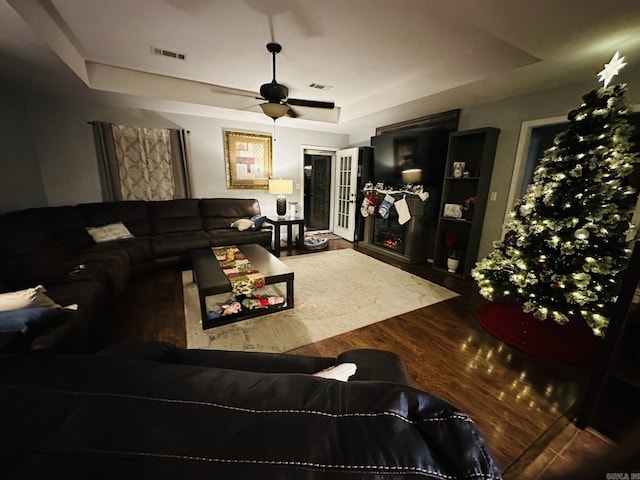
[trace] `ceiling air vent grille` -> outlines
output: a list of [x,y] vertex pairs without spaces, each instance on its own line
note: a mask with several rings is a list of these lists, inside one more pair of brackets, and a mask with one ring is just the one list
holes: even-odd
[[320,83],[311,83],[307,86],[310,88],[311,88],[319,90],[327,90],[332,88],[331,86],[319,84]]
[[186,54],[180,53],[175,52],[151,46],[150,49],[152,54],[159,55],[172,58],[181,60],[185,60],[186,58]]

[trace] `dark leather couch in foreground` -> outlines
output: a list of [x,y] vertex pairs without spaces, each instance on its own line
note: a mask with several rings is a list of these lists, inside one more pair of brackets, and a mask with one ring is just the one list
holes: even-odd
[[[184,350],[165,343],[128,343],[110,348],[96,355],[36,354],[0,354],[0,462],[3,479],[63,478],[68,479],[330,479],[500,479],[500,473],[473,421],[450,405],[410,386],[403,362],[393,353],[375,350],[351,350],[333,358],[239,352]],[[343,362],[355,362],[358,371],[347,383],[308,375]]]
[[[93,349],[108,324],[108,313],[127,283],[129,277],[156,267],[188,267],[191,250],[216,246],[255,243],[271,248],[271,232],[269,228],[240,231],[229,226],[236,220],[253,218],[261,213],[258,199],[211,198],[161,201],[126,201],[37,208],[0,214],[0,293],[43,285],[47,290],[47,295],[62,306],[78,304],[78,311],[67,311],[51,325],[24,334],[0,335],[0,349],[27,350],[85,351]],[[97,244],[87,232],[86,227],[97,227],[121,222],[134,237]]]

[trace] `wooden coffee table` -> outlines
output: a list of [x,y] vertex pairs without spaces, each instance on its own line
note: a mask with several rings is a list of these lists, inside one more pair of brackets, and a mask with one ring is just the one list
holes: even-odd
[[272,254],[260,245],[254,244],[247,245],[237,245],[240,250],[254,267],[265,277],[265,285],[281,283],[286,283],[286,301],[284,306],[255,309],[238,314],[209,319],[207,315],[206,297],[226,293],[232,291],[231,285],[210,248],[191,251],[191,256],[194,280],[197,286],[199,298],[203,329],[206,329],[276,312],[294,307],[294,272]]

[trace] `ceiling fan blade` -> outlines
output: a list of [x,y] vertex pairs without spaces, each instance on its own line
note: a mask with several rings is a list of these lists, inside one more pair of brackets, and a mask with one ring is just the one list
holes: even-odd
[[288,104],[297,106],[319,108],[331,109],[335,108],[335,102],[329,102],[309,100],[298,99],[292,98],[288,98],[286,102]]
[[293,109],[289,106],[289,110],[287,112],[287,116],[291,117],[292,118],[298,118],[300,115]]

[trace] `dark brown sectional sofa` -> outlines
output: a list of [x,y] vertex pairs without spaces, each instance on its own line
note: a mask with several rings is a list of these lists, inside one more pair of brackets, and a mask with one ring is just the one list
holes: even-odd
[[[191,250],[216,246],[255,243],[270,248],[272,233],[269,228],[239,231],[229,225],[240,218],[251,218],[262,214],[257,199],[208,198],[159,201],[126,201],[37,208],[6,213],[0,216],[0,293],[42,285],[47,289],[47,295],[61,305],[78,304],[78,311],[66,311],[50,325],[20,334],[0,334],[0,350],[95,351],[109,314],[131,275],[135,275],[160,267],[189,267]],[[122,221],[134,238],[95,243],[85,227],[102,226]]]
[[[345,351],[335,358],[271,353],[181,349],[166,343],[126,342],[92,354],[17,353],[0,355],[0,459],[2,478],[19,480],[50,478],[79,479],[273,479],[376,480],[440,479],[497,480],[502,477],[474,421],[445,402],[413,388],[402,359],[390,352],[366,349]],[[309,375],[340,363],[355,363],[357,372],[345,382]]]

